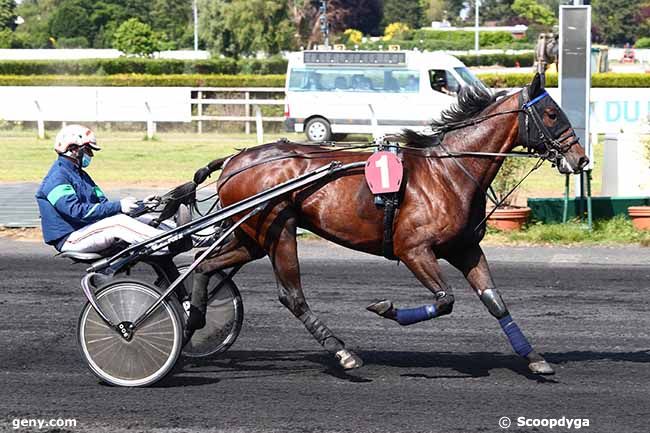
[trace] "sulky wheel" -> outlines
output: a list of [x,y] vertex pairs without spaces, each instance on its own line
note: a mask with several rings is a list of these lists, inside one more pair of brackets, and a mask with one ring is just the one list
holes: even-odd
[[[216,290],[220,282],[227,277],[223,272],[217,272],[210,279],[208,287],[208,303],[206,313],[206,323],[205,327],[195,332],[190,341],[184,347],[182,352],[184,356],[195,358],[213,356],[227,351],[237,338],[242,327],[244,312],[242,299],[238,289],[231,278],[224,282],[220,288]],[[187,267],[181,266],[178,271],[182,273]]]
[[[101,379],[111,385],[134,387],[145,386],[155,383],[171,371],[181,352],[183,333],[181,314],[182,308],[174,296],[170,296],[140,325],[136,328],[130,340],[125,339],[114,329],[104,322],[89,303],[84,306],[79,319],[77,335],[81,353],[91,370]],[[146,283],[134,280],[113,280],[99,289],[96,296],[101,309],[105,312],[113,323],[133,322],[153,304],[160,296],[159,290]]]

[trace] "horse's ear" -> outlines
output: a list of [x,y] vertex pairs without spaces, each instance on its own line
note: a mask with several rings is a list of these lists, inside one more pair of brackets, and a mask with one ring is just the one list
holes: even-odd
[[531,83],[528,88],[529,94],[529,99],[533,99],[540,94],[543,90],[543,88],[540,74],[536,73]]

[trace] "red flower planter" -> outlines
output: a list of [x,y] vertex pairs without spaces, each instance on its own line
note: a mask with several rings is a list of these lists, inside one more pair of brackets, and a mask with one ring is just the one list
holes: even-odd
[[628,213],[631,219],[634,226],[637,230],[650,230],[650,206],[633,206],[628,208]]
[[487,222],[488,226],[504,231],[508,231],[521,230],[522,227],[528,219],[532,210],[527,207],[523,208],[499,208],[488,218]]

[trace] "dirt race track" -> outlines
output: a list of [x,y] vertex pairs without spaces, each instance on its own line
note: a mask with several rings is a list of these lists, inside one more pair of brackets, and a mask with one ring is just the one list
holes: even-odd
[[[279,304],[268,259],[247,265],[237,277],[247,313],[241,335],[230,351],[220,358],[182,365],[176,373],[149,389],[127,389],[104,386],[89,372],[77,351],[74,328],[84,300],[78,283],[84,267],[53,258],[52,250],[41,245],[0,239],[0,320],[2,348],[0,352],[0,431],[106,432],[500,432],[499,418],[509,416],[513,425],[506,431],[537,432],[574,431],[577,427],[517,426],[519,416],[528,419],[588,419],[579,432],[649,432],[650,416],[650,248],[486,248],[497,283],[520,327],[556,370],[557,375],[543,378],[528,374],[526,365],[512,352],[495,319],[487,313],[460,274],[445,264],[446,275],[455,288],[456,302],[453,315],[405,328],[372,315],[363,308],[373,300],[390,297],[400,306],[417,306],[432,299],[403,266],[315,241],[301,242],[303,281],[312,309],[366,362],[363,368],[347,373],[313,341],[300,322]],[[14,419],[76,418],[77,427],[57,429],[13,428]]]

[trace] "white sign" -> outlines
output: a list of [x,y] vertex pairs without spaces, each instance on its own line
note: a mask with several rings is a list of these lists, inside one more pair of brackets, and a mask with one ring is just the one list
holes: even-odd
[[[590,95],[590,132],[601,133],[615,133],[632,128],[637,128],[640,123],[648,122],[650,114],[650,88],[591,88]],[[558,88],[548,88],[547,92],[562,106]]]

